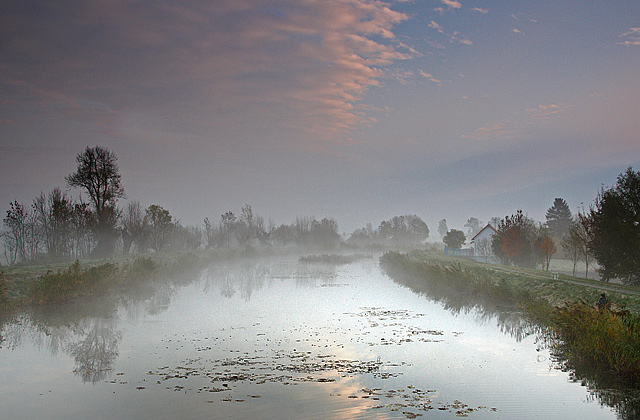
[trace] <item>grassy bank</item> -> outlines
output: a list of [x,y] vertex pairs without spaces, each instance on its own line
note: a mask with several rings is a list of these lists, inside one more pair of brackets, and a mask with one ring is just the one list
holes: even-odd
[[[614,371],[618,374],[636,381],[640,380],[640,297],[627,287],[614,291],[609,290],[611,286],[601,283],[594,284],[576,279],[577,284],[571,279],[555,280],[547,277],[547,273],[534,270],[522,271],[515,269],[477,263],[471,260],[453,260],[428,252],[413,252],[409,253],[387,252],[381,258],[381,265],[391,277],[403,277],[403,282],[416,291],[433,294],[445,289],[458,295],[471,297],[481,300],[491,299],[503,305],[514,305],[522,309],[527,317],[544,328],[552,345],[561,350],[565,356],[582,363],[586,362],[603,369]],[[613,303],[611,309],[599,310],[594,304],[603,289],[594,286],[602,285]]]
[[163,277],[182,276],[201,270],[212,262],[242,256],[242,253],[232,252],[227,253],[198,251],[182,253],[154,254],[131,257],[122,257],[105,260],[80,261],[44,266],[25,266],[6,269],[0,276],[0,314],[9,313],[24,306],[72,302],[127,290],[144,282]]

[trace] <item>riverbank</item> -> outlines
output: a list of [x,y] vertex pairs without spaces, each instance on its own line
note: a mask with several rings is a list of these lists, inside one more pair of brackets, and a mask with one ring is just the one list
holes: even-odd
[[[414,251],[409,253],[387,252],[381,258],[381,267],[393,278],[402,277],[402,282],[419,293],[438,294],[443,288],[460,295],[484,301],[491,300],[500,305],[512,305],[521,309],[530,320],[545,329],[550,345],[571,359],[570,364],[586,362],[617,373],[636,382],[640,381],[640,297],[636,288],[599,282],[562,275],[556,280],[550,273],[538,270],[528,270],[478,263],[472,260],[447,258],[432,252]],[[600,310],[594,305],[604,290],[612,303],[610,309]]]
[[1,267],[0,272],[0,315],[7,314],[26,306],[74,302],[126,291],[133,287],[138,287],[155,279],[171,277],[186,277],[195,275],[212,263],[243,258],[258,258],[278,255],[299,256],[302,262],[314,263],[345,264],[359,258],[371,258],[373,254],[315,254],[319,249],[294,249],[246,248],[244,249],[210,250],[199,250],[183,252],[164,252],[127,256],[121,256],[97,260],[71,261],[41,265],[25,265],[10,267]]
[[248,252],[232,251],[221,252],[205,251],[190,251],[114,257],[108,259],[67,262],[44,265],[29,265],[4,268],[0,275],[0,315],[9,313],[26,306],[59,303],[65,303],[94,298],[126,290],[157,278],[173,276],[183,276],[198,272],[211,263],[227,259],[249,256]]

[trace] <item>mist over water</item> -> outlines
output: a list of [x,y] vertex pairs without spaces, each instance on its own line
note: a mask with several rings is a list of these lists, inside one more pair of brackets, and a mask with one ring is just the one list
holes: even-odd
[[216,263],[194,278],[172,278],[121,298],[20,314],[2,329],[3,342],[0,351],[0,392],[3,402],[0,412],[3,418],[149,418],[226,418],[371,419],[412,418],[420,414],[429,418],[453,418],[460,414],[479,419],[521,418],[617,418],[614,410],[602,405],[589,389],[573,381],[570,374],[556,369],[549,353],[541,344],[536,329],[524,322],[513,308],[498,308],[443,296],[422,296],[387,277],[379,268],[377,258],[365,258],[343,265],[302,263],[291,257]]

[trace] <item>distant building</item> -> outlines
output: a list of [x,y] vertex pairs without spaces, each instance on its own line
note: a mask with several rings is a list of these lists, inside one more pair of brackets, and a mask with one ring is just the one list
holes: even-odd
[[473,258],[477,261],[491,263],[500,263],[499,259],[493,254],[492,247],[492,241],[493,237],[497,232],[495,228],[490,224],[487,224],[484,228],[477,233],[471,240],[470,243],[473,247]]

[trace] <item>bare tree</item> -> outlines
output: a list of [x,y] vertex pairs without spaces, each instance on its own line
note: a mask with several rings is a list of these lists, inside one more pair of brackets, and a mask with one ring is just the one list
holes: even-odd
[[123,243],[123,254],[129,254],[132,245],[135,244],[138,252],[145,252],[147,249],[148,230],[145,221],[145,213],[142,206],[139,201],[132,201],[128,203],[123,212],[121,220]]

